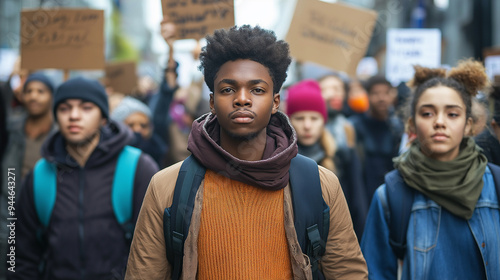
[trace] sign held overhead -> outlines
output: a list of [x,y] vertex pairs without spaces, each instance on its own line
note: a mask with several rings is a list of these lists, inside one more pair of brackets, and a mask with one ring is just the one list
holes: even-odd
[[216,29],[233,27],[235,23],[234,18],[234,4],[233,0],[162,0],[162,5],[163,15],[168,17],[176,26],[177,30],[176,39],[194,39],[198,40],[205,37],[205,35],[212,33]]
[[104,14],[103,10],[86,9],[54,9],[48,10],[40,9],[38,10],[25,10],[21,12],[21,30],[20,34],[21,46],[21,64],[23,68],[35,70],[45,68],[72,69],[103,69],[105,64],[104,50]]
[[118,62],[108,62],[105,69],[106,85],[112,87],[114,91],[127,95],[132,93],[133,91],[137,89],[137,82],[138,78],[136,72],[136,63],[133,61],[120,61]]
[[345,72],[350,75],[355,76],[358,63],[365,54],[372,35],[377,17],[377,13],[371,10],[355,8],[344,4],[336,3],[328,3],[316,0],[298,0],[290,27],[287,35],[286,40],[290,45],[291,54],[296,60],[314,62],[332,69]]

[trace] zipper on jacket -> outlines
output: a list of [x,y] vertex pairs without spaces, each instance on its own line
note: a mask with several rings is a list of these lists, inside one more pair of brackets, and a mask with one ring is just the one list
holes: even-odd
[[85,174],[84,169],[80,166],[79,175],[79,187],[78,212],[79,218],[78,216],[79,224],[78,222],[79,227],[78,231],[79,235],[79,240],[81,268],[81,279],[85,279],[86,275],[86,267],[84,239],[84,198]]

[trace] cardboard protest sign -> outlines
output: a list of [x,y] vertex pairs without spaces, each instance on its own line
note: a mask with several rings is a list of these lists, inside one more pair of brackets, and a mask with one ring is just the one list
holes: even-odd
[[234,5],[233,0],[219,0],[215,1],[211,0],[162,0],[162,5],[163,15],[168,17],[172,22],[176,24],[177,30],[176,39],[200,39],[213,32],[214,30],[222,28],[228,28],[234,26]]
[[112,87],[114,91],[125,94],[129,94],[137,88],[137,84],[136,63],[132,61],[126,61],[122,62],[107,62],[105,69],[106,85]]
[[30,69],[52,68],[67,69],[103,69],[105,65],[104,50],[104,14],[103,10],[84,9],[56,9],[48,10],[40,9],[38,10],[25,10],[21,12],[21,30],[20,34],[21,46],[21,64],[23,68]]
[[424,67],[437,68],[441,66],[441,33],[439,29],[389,29],[387,35],[386,71],[386,78],[395,86],[402,82],[406,82],[413,78],[414,72],[413,65],[419,65]]
[[484,62],[486,72],[491,81],[494,81],[496,75],[500,75],[500,47],[496,47],[498,48],[490,48],[483,50]]
[[299,61],[310,61],[339,71],[343,71],[351,75],[355,75],[358,63],[365,54],[372,35],[377,13],[371,10],[355,8],[344,4],[336,3],[328,3],[316,0],[298,0],[296,6],[294,14],[286,39],[290,46],[291,55]]

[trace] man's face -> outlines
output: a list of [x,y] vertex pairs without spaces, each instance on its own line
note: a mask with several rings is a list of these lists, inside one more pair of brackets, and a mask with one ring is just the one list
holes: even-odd
[[280,100],[279,94],[274,94],[273,91],[274,86],[268,68],[257,62],[245,59],[240,59],[235,61],[229,61],[222,65],[215,77],[214,86],[214,92],[210,97],[210,105],[212,112],[216,115],[221,128],[221,139],[225,138],[238,141],[249,140],[266,133],[266,128],[269,122],[271,115],[277,112],[279,106]]
[[346,94],[343,81],[339,78],[335,76],[330,76],[323,79],[320,81],[321,92],[324,100],[326,101],[328,106],[332,109],[339,111],[342,109]]
[[396,97],[396,93],[393,88],[386,84],[375,84],[370,90],[368,95],[370,107],[375,113],[380,114],[386,114],[394,102]]
[[124,121],[124,123],[132,129],[132,131],[137,132],[135,133],[140,133],[143,138],[146,139],[150,138],[151,134],[151,128],[150,121],[149,117],[144,114],[139,112],[137,112],[130,114]]
[[78,145],[87,143],[97,136],[100,128],[105,123],[105,119],[102,116],[101,111],[98,106],[93,103],[79,99],[68,99],[58,105],[56,112],[57,121],[62,135],[70,145]]
[[22,95],[23,101],[29,115],[33,117],[38,117],[46,114],[51,113],[52,101],[52,94],[47,86],[43,83],[39,81],[31,81],[26,87]]

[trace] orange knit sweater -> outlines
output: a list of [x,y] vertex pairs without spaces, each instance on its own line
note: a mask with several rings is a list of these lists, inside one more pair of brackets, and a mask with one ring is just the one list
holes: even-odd
[[284,227],[284,190],[268,191],[239,182],[220,175],[207,169],[205,177],[200,227],[198,241],[198,279],[293,279],[290,257]]

